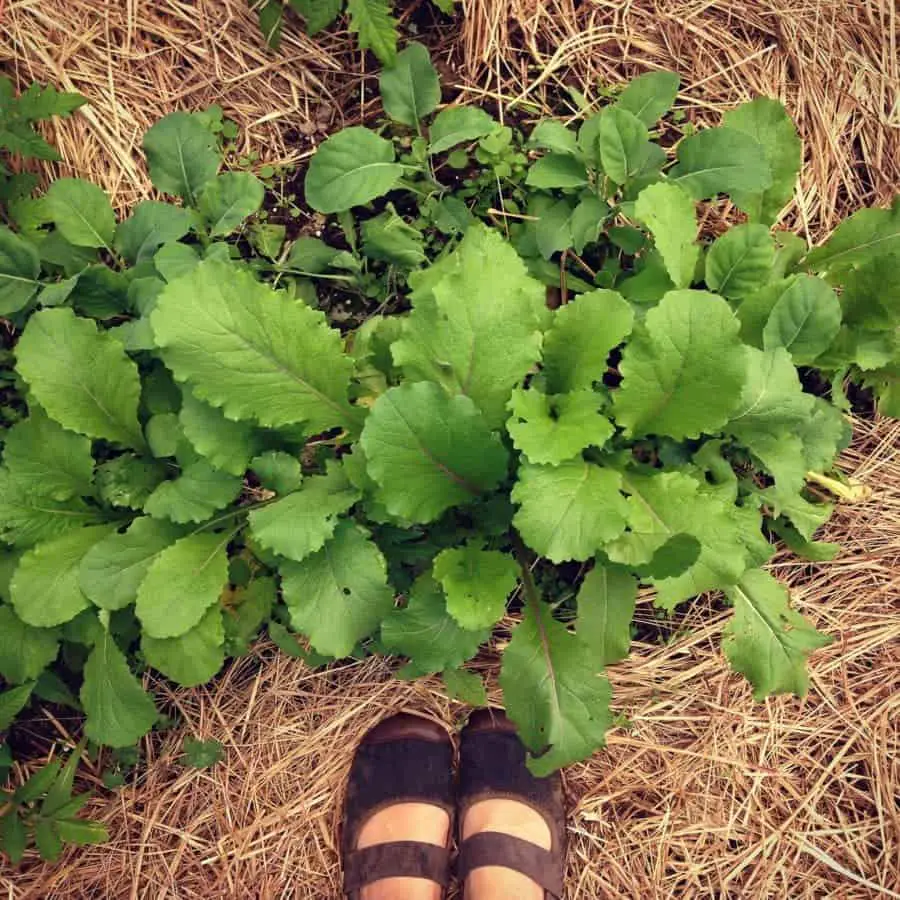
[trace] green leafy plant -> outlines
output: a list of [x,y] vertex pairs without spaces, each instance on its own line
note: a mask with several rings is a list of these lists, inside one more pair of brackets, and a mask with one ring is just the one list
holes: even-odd
[[53,87],[33,83],[20,95],[16,96],[12,81],[6,77],[0,77],[0,203],[7,205],[29,195],[37,185],[37,177],[30,173],[14,171],[10,166],[11,157],[52,161],[60,159],[58,152],[42,137],[34,127],[37,122],[48,120],[56,116],[66,117],[86,103],[87,99],[79,94],[59,92]]
[[[385,66],[393,66],[397,56],[398,29],[391,0],[250,0],[251,8],[257,12],[261,29],[268,45],[275,50],[280,46],[286,14],[290,11],[302,20],[307,34],[314,36],[335,23],[344,11],[349,16],[348,29],[357,35],[359,46],[362,50],[370,49]],[[453,13],[455,0],[434,0],[434,5],[442,12],[448,15]]]
[[212,767],[224,759],[224,749],[221,743],[215,740],[209,740],[205,741],[192,738],[185,738],[183,745],[183,757],[184,763],[187,767],[203,769]]
[[[639,584],[666,615],[705,591],[722,591],[733,612],[723,637],[723,653],[760,696],[807,690],[806,658],[829,640],[791,608],[788,590],[762,568],[780,540],[807,559],[829,559],[838,549],[813,539],[833,505],[859,492],[832,469],[850,434],[843,385],[871,384],[883,412],[895,412],[899,314],[887,277],[900,252],[900,208],[860,211],[818,249],[771,227],[790,198],[802,155],[795,129],[779,104],[761,98],[728,113],[720,127],[693,131],[667,152],[674,126],[657,124],[677,99],[678,79],[667,72],[644,76],[575,123],[500,124],[480,108],[440,105],[440,85],[424,49],[413,43],[381,77],[386,122],[343,130],[322,143],[305,176],[305,202],[328,218],[323,234],[293,239],[260,220],[265,191],[249,172],[221,172],[221,147],[208,115],[175,112],[152,127],[143,140],[152,180],[173,202],[143,201],[120,223],[100,189],[78,179],[58,179],[18,231],[0,230],[0,302],[18,334],[3,403],[16,414],[5,434],[0,483],[0,640],[0,727],[6,727],[32,697],[76,685],[89,739],[128,748],[157,723],[159,711],[138,676],[149,667],[185,686],[207,682],[265,626],[278,647],[312,665],[380,652],[404,659],[401,678],[441,673],[450,695],[482,704],[485,687],[466,664],[493,635],[505,646],[499,683],[539,774],[590,755],[615,721],[603,669],[628,655]],[[747,218],[712,242],[699,237],[697,203],[726,194]]]
[[[86,845],[106,842],[109,838],[107,829],[100,823],[77,817],[79,813],[90,799],[91,793],[73,795],[73,785],[78,763],[85,746],[84,741],[72,751],[65,763],[56,758],[36,771],[18,787],[12,790],[0,789],[0,849],[12,864],[19,864],[30,844],[36,845],[40,858],[52,862],[59,858],[65,844]],[[6,781],[6,773],[0,768],[0,780]]]

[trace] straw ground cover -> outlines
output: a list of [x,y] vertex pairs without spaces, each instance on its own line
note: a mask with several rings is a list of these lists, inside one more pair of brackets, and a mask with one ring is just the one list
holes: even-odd
[[[831,850],[830,862],[834,864],[826,867],[833,877],[836,871],[840,877],[836,883],[840,885],[859,883],[860,878],[871,883],[860,885],[867,890],[873,890],[879,883],[883,886],[890,883],[891,871],[882,871],[878,868],[883,860],[891,860],[890,846],[883,846],[884,857],[876,857],[874,861],[875,868],[871,868],[865,863],[873,861],[866,855],[869,851],[858,850],[850,861],[856,863],[855,867],[846,860],[842,862],[841,854],[834,856],[835,850]],[[362,722],[362,716],[355,719],[346,719],[346,713],[367,700],[372,690],[372,676],[370,672],[363,678],[363,693],[354,699],[343,691],[344,677],[347,673],[346,669],[338,674],[330,673],[323,682],[333,694],[329,693],[323,700],[333,709],[341,709],[339,722],[346,723],[355,733],[357,725],[361,730],[369,721]],[[274,857],[267,857],[266,852],[258,856],[254,850],[246,855],[240,854],[236,858],[233,853],[231,859],[239,858],[243,860],[247,858],[261,860],[265,867],[263,871],[267,872],[268,882],[260,881],[258,877],[255,883],[252,879],[246,882],[247,874],[253,874],[245,869],[244,879],[246,884],[260,884],[260,893],[265,896],[279,893],[283,890],[304,895],[317,896],[328,895],[333,891],[322,883],[315,885],[302,885],[294,881],[279,882],[270,879],[281,877],[273,868],[274,864]],[[737,868],[733,872],[729,870],[725,872],[716,871],[712,878],[712,884],[721,885],[722,881],[730,891],[732,883],[741,884],[738,877],[743,878],[748,870],[754,877],[759,877],[758,859],[765,858],[771,847],[765,846],[766,853],[760,853],[757,847],[747,860],[750,865],[743,865],[740,861],[740,853],[733,850],[731,853],[723,852],[721,847],[713,847],[715,858],[729,860],[729,865],[734,868],[734,860],[738,857]],[[406,699],[400,694],[392,693],[396,688],[387,685],[382,688],[390,694],[389,701],[386,708],[409,703],[411,698],[421,694],[421,692],[413,689],[403,689],[412,693],[407,695]],[[603,758],[599,758],[596,764],[602,767],[588,772],[585,784],[590,787],[593,779],[593,784],[589,791],[588,796],[592,796],[597,789],[597,785],[605,782],[602,766],[604,762]],[[177,890],[172,890],[175,894],[180,896],[183,892],[189,890],[190,878],[186,870],[177,870],[172,874],[173,884],[177,884]],[[730,838],[738,842],[739,849],[741,845],[741,839],[739,827],[741,823],[739,820],[726,820],[724,825],[720,824],[718,827],[720,831],[726,830]],[[297,829],[297,823],[292,821],[285,822],[286,831],[282,835],[293,835],[296,840],[301,841],[305,840],[304,829]],[[670,650],[665,651],[665,659],[669,661],[673,659],[678,660],[678,648],[686,647],[691,648],[696,644],[696,638],[687,644],[676,642]],[[694,684],[676,677],[674,681],[677,690],[685,690],[684,697],[691,697],[691,691],[696,688]],[[548,85],[547,100],[557,100],[557,94],[549,90],[553,86],[551,78],[553,73],[548,69],[542,69],[549,74],[542,80],[538,79],[539,83]],[[305,753],[318,746],[318,753],[323,750],[327,753],[328,748],[320,745],[313,738],[306,741],[300,741]],[[292,766],[286,770],[280,763],[273,768],[275,772],[281,772],[292,777],[296,771],[308,769],[308,766],[301,765],[298,767]],[[877,849],[878,834],[875,832],[863,834],[863,848],[871,844]],[[148,798],[153,797],[153,792],[149,785],[144,785],[138,795],[139,802],[148,803]],[[238,880],[232,883],[231,888],[224,882],[222,888],[222,896],[228,896],[236,890],[241,881],[241,876],[237,874]],[[505,89],[505,101],[513,101],[517,95],[515,85],[508,85]],[[869,618],[859,620],[866,626],[865,631],[867,642],[871,635],[871,622],[877,620],[872,618],[872,614],[868,612]],[[889,626],[887,630],[878,632],[877,644],[896,636],[896,633],[891,633]],[[592,888],[589,878],[585,883],[587,892],[584,896],[593,896],[601,892],[599,887],[595,884]],[[677,728],[684,727],[684,723],[680,721],[681,712],[673,716],[670,710],[668,716],[672,725]],[[640,674],[640,684],[645,687],[650,684],[652,680],[650,672],[646,671]],[[677,733],[660,742],[672,747],[679,747]],[[701,752],[701,756],[711,756],[715,760],[721,761],[717,751],[711,751],[709,747],[704,747]],[[296,867],[299,872],[306,872],[310,867],[309,863],[304,864],[296,854],[293,858],[298,862]],[[304,706],[307,711],[314,710],[317,717],[321,712],[321,706],[315,702]],[[702,841],[709,843],[709,825],[707,824],[699,834]],[[708,662],[714,665],[721,665],[721,661],[714,652],[709,652]],[[174,818],[170,815],[166,815],[165,822],[161,823],[166,828],[171,830],[174,826]],[[169,809],[171,797],[160,797],[160,809]],[[883,668],[878,673],[878,685],[891,684],[885,680],[886,673]],[[154,891],[160,882],[147,874],[146,882]],[[330,773],[335,787],[340,781],[341,773],[336,769]],[[280,725],[279,721],[262,709],[262,717],[268,722],[275,722]],[[704,789],[697,792],[698,797],[702,800],[705,796],[708,802],[712,792]],[[81,884],[70,880],[66,883],[71,890],[82,890]],[[702,673],[695,670],[690,673],[697,680],[697,684],[703,684]],[[661,804],[671,818],[671,799]],[[634,792],[628,787],[629,781],[625,778],[622,782],[626,790],[626,797]],[[118,886],[123,882],[115,875],[117,888],[106,888],[105,892],[121,890]],[[154,118],[166,109],[158,105],[150,118]],[[803,611],[810,612],[801,595],[798,600]],[[326,742],[330,743],[329,734],[333,727],[326,727],[324,738]],[[243,667],[239,667],[232,673],[232,677],[238,677],[244,671]],[[730,701],[720,703],[722,710],[732,709]],[[328,815],[330,797],[326,796],[324,800],[325,805],[324,812]],[[276,803],[274,807],[270,804],[264,815],[264,819],[269,819],[271,808],[278,808]],[[884,616],[883,610],[887,607],[888,598],[882,598],[880,608]],[[664,682],[661,679],[660,683],[662,691],[669,691],[668,681]],[[267,836],[264,842],[264,849],[268,850],[269,844],[277,844],[277,841],[269,841]],[[821,845],[811,844],[813,856],[821,849]],[[638,739],[636,747],[646,750],[648,745]],[[217,713],[227,718],[228,712],[223,708],[217,708]],[[583,816],[575,820],[582,825],[591,819]],[[264,800],[264,795],[261,791],[255,799],[261,804]],[[186,853],[176,854],[182,861],[186,860],[190,854]],[[824,732],[820,725],[815,726],[816,735],[819,736]],[[278,695],[278,690],[263,690],[262,694],[267,695],[271,693]],[[271,668],[267,666],[259,677],[266,677]],[[802,783],[800,776],[791,772],[789,777],[795,777],[798,783]],[[352,674],[348,676],[347,684],[351,685],[355,683]],[[255,778],[251,777],[246,779],[245,785],[255,783]],[[665,884],[664,880],[659,880],[659,890],[666,892],[662,886]],[[281,853],[280,858],[285,859],[290,857],[291,853]],[[660,869],[659,878],[665,878],[665,868]],[[592,856],[592,863],[603,859],[602,855],[597,857]],[[324,861],[333,868],[333,857]],[[228,103],[228,96],[226,91],[222,96],[223,101]],[[349,115],[353,116],[353,105],[348,105]],[[632,812],[632,818],[636,821],[640,821],[640,817]],[[628,737],[632,738],[639,732],[636,728]],[[261,737],[259,742],[271,741],[271,738]],[[45,885],[40,891],[44,895],[49,889]],[[164,864],[173,864],[173,859],[163,860]],[[639,867],[632,870],[632,874],[644,870]],[[216,861],[215,853],[211,853],[210,858],[212,862]],[[696,868],[697,863],[695,858],[689,865]],[[635,714],[633,709],[627,707],[626,711],[630,714]],[[721,670],[715,667],[714,671],[717,675],[721,675]],[[197,829],[186,827],[186,831],[197,832]],[[697,874],[698,882],[702,887],[702,877]],[[790,725],[792,729],[798,727],[794,720]],[[690,854],[696,854],[696,848],[690,848]],[[795,871],[802,866],[798,863],[793,866]],[[97,889],[85,888],[88,894]],[[709,637],[709,632],[701,631],[702,635]],[[892,433],[888,432],[887,438],[890,443]],[[801,804],[799,809],[803,810],[808,804]],[[602,821],[603,812],[609,812],[608,808],[599,814]],[[210,868],[221,874],[215,865]],[[884,478],[879,478],[879,484],[884,484]],[[756,893],[751,883],[749,891]],[[638,889],[641,884],[635,884],[632,889]],[[586,877],[586,879],[592,870],[589,866]],[[797,708],[788,706],[783,708],[788,710]],[[730,880],[723,877],[731,873]],[[652,811],[654,804],[647,804]],[[317,779],[311,777],[314,786]],[[885,823],[881,823],[881,829],[883,832]],[[817,603],[815,611],[820,614]],[[221,703],[229,702],[223,697]],[[144,793],[144,788],[149,789],[149,793]],[[200,892],[209,892],[209,887]],[[846,633],[838,627],[840,634]],[[123,830],[121,827],[117,830],[122,834]],[[486,660],[486,665],[490,665],[490,660]],[[294,786],[287,790],[297,790]],[[664,798],[668,796],[664,793],[660,795]],[[644,859],[642,865],[646,866],[646,859]],[[597,870],[602,878],[602,870]],[[674,786],[670,786],[667,790],[671,791]],[[81,867],[82,858],[79,862],[79,870]],[[330,794],[334,791],[326,791],[326,794]],[[618,840],[614,834],[612,840]],[[152,854],[151,845],[147,845]],[[797,891],[790,891],[793,896]],[[858,539],[858,535],[854,535],[854,539]],[[877,740],[872,744],[877,746]],[[604,764],[609,765],[609,759]],[[647,847],[639,848],[645,851]],[[211,870],[207,868],[206,875]],[[317,790],[322,787],[319,783]],[[767,836],[768,843],[772,842]],[[819,624],[827,625],[823,621]],[[889,450],[892,444],[888,443]],[[817,833],[816,837],[823,836]],[[197,839],[196,834],[192,841]],[[883,845],[885,839],[881,838]],[[134,884],[141,883],[136,880]],[[773,888],[777,894],[778,889]],[[350,737],[349,732],[345,737]],[[818,689],[818,681],[815,685]],[[890,826],[889,820],[886,826]],[[855,655],[850,658],[856,659]],[[813,835],[809,834],[810,840]],[[725,683],[731,685],[730,681]],[[843,894],[843,887],[840,892]],[[825,832],[829,832],[826,827]],[[855,831],[860,831],[859,827]],[[448,43],[448,52],[450,52]]]

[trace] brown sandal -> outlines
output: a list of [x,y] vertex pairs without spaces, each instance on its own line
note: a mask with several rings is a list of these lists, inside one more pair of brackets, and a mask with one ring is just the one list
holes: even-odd
[[358,749],[350,773],[343,820],[342,853],[344,876],[344,892],[350,900],[358,900],[363,887],[389,877],[427,878],[446,888],[450,873],[450,852],[448,848],[412,840],[383,843],[357,850],[358,839],[364,825],[373,815],[390,806],[406,802],[426,803],[446,810],[452,819],[454,806],[453,783],[453,745],[446,731],[436,723],[414,715],[398,714],[380,723],[365,736]]
[[547,850],[529,841],[505,833],[482,831],[460,842],[457,877],[463,887],[470,872],[480,867],[497,866],[520,872],[543,888],[546,900],[558,900],[563,896],[566,828],[562,780],[558,773],[544,779],[533,776],[526,767],[526,751],[516,733],[515,727],[502,711],[485,709],[474,713],[462,734],[460,754],[460,796],[459,817],[460,829],[467,810],[480,801],[494,799],[514,800],[532,808],[546,821],[551,835],[551,849]]

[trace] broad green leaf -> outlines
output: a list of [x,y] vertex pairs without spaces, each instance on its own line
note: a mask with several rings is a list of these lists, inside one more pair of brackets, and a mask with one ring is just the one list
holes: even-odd
[[458,197],[447,194],[430,202],[426,201],[425,208],[434,225],[441,233],[449,236],[464,235],[475,219],[465,202]]
[[347,0],[346,8],[349,15],[349,32],[357,34],[360,49],[370,49],[384,66],[394,66],[397,59],[397,27],[391,11],[390,0]]
[[570,200],[562,199],[541,209],[538,221],[535,224],[535,237],[539,251],[544,258],[549,260],[554,253],[573,246],[572,219],[574,208]]
[[350,654],[357,642],[373,633],[393,608],[393,592],[388,584],[385,560],[375,544],[351,521],[344,520],[339,523],[332,538],[318,551],[301,562],[285,562],[280,566],[283,598],[290,611],[292,627],[306,636],[317,652],[342,659]]
[[41,491],[41,486],[28,475],[20,476],[3,466],[0,470],[0,540],[17,547],[28,547],[41,542],[51,540],[83,525],[96,523],[100,518],[100,512],[96,509],[89,507],[78,497],[63,501],[54,501]]
[[150,564],[137,592],[136,613],[142,624],[144,634],[156,638],[180,637],[199,623],[208,609],[217,604],[228,579],[228,563],[226,551],[228,535],[208,533],[190,534],[159,552]]
[[648,152],[648,131],[642,121],[630,112],[618,106],[611,106],[605,108],[600,114],[598,138],[599,151],[603,170],[617,185],[623,185],[641,170],[647,158]]
[[127,661],[111,635],[106,633],[104,638],[95,645],[84,668],[84,679],[80,694],[81,702],[87,715],[84,727],[84,734],[97,743],[113,747],[130,747],[151,730],[159,717],[154,702],[129,669]]
[[669,177],[697,200],[713,198],[718,194],[761,193],[772,186],[772,173],[763,148],[755,139],[734,128],[719,127],[703,130],[682,140],[677,149],[678,164],[669,172]]
[[195,396],[221,409],[228,419],[257,419],[262,426],[276,427],[305,422],[314,433],[351,421],[354,415],[347,398],[352,362],[343,355],[340,333],[329,328],[324,315],[256,281],[248,270],[212,260],[201,263],[193,272],[165,288],[150,319],[164,359],[178,380],[189,382]]
[[17,370],[28,384],[35,399],[51,417],[66,428],[93,438],[100,438],[129,447],[141,448],[144,444],[137,418],[140,384],[137,366],[126,355],[120,343],[106,333],[100,332],[94,322],[76,316],[69,308],[40,310],[31,317],[16,347]]
[[159,484],[144,504],[144,510],[153,517],[168,519],[176,523],[203,522],[215,512],[223,508],[236,499],[242,488],[242,479],[214,468],[203,459],[185,467],[176,479]]
[[229,234],[240,226],[246,218],[258,212],[263,202],[265,191],[263,183],[252,173],[238,171],[221,173],[206,184],[198,198],[198,210],[208,225],[211,235],[220,236]]
[[725,589],[734,607],[733,618],[723,633],[723,650],[734,669],[747,677],[754,687],[754,696],[758,700],[772,694],[793,693],[799,696],[805,695],[808,685],[805,660],[814,651],[831,643],[831,638],[817,631],[798,613],[790,608],[788,589],[761,568],[747,571],[736,586]]
[[216,137],[197,116],[179,111],[167,115],[154,124],[144,135],[143,146],[146,155],[153,184],[161,192],[179,196],[190,206],[196,206],[198,196],[206,185],[216,176],[220,162],[220,153],[216,145]]
[[37,251],[31,243],[20,237],[5,226],[0,226],[0,316],[7,316],[22,309],[32,298],[40,287],[39,277],[41,268],[40,259]]
[[763,287],[771,280],[775,258],[775,245],[768,228],[762,225],[744,225],[733,226],[712,244],[706,258],[706,283],[710,289],[730,299],[740,299]]
[[89,266],[80,273],[71,294],[71,304],[78,314],[91,318],[106,320],[121,316],[131,311],[128,299],[128,279],[124,272],[115,271],[102,264]]
[[773,225],[781,211],[791,200],[802,163],[802,145],[795,125],[780,102],[770,98],[760,97],[725,113],[723,123],[726,127],[740,131],[756,140],[762,148],[772,174],[772,185],[761,192],[735,192],[732,197],[737,206],[747,213],[751,222],[759,222],[765,225]]
[[12,604],[18,617],[28,625],[47,628],[68,622],[91,605],[79,586],[78,575],[81,562],[87,552],[111,533],[112,525],[79,528],[48,542],[40,544],[23,555],[10,585]]
[[302,468],[300,462],[294,457],[287,453],[280,451],[269,451],[254,458],[250,461],[250,468],[257,477],[263,487],[281,495],[291,493],[300,487],[302,480]]
[[528,605],[522,622],[515,630],[503,656],[500,681],[507,713],[518,727],[519,736],[532,754],[528,762],[531,772],[540,777],[585,758],[604,745],[606,731],[614,724],[610,710],[611,690],[607,679],[598,674],[599,667],[593,648],[553,618],[550,606],[541,603]]
[[781,348],[766,352],[746,347],[747,376],[740,402],[725,430],[732,434],[757,457],[775,478],[780,487],[797,490],[801,487],[807,469],[802,441],[800,435],[813,412],[814,398],[803,391],[796,369],[787,351]]
[[657,589],[657,605],[670,610],[684,600],[709,590],[720,589],[737,581],[748,567],[756,542],[766,542],[760,531],[760,519],[756,510],[736,507],[733,495],[703,487],[691,476],[680,470],[650,475],[630,473],[625,477],[623,489],[629,494],[626,511],[629,531],[616,541],[605,546],[604,550],[613,561],[637,568],[651,562],[656,552],[677,534],[686,534],[695,537],[701,546],[700,553],[693,565],[677,576],[649,579]]
[[[262,256],[275,261],[280,257],[286,236],[286,225],[259,221],[251,223],[247,229],[247,239],[255,251]],[[212,259],[210,254],[205,258]],[[226,261],[224,258],[219,261]]]
[[426,258],[424,250],[422,232],[404,221],[389,203],[389,209],[377,217],[367,220],[361,225],[363,254],[369,258],[384,261],[408,269],[414,268],[425,262]]
[[0,675],[10,685],[20,684],[37,678],[45,668],[56,659],[59,647],[59,633],[54,629],[33,627],[23,622],[9,606],[0,604]]
[[393,121],[413,127],[418,127],[421,120],[435,110],[441,100],[441,90],[438,75],[431,62],[430,54],[426,47],[417,42],[411,42],[398,54],[393,67],[383,69],[379,77],[379,87],[385,112]]
[[610,214],[610,208],[606,202],[595,196],[591,195],[582,199],[576,207],[571,216],[570,223],[572,238],[572,246],[578,254],[582,254],[586,246],[597,241],[601,228]]
[[836,274],[867,263],[878,257],[900,252],[900,198],[895,198],[891,209],[862,209],[838,226],[828,240],[821,246],[811,251],[806,260],[806,265],[814,271]]
[[164,244],[153,256],[154,265],[157,271],[165,281],[170,283],[193,271],[200,264],[200,257],[198,252],[193,246],[176,242]]
[[589,166],[595,169],[602,169],[599,148],[599,136],[602,111],[586,119],[581,125],[578,131],[577,142],[580,150]]
[[489,702],[483,679],[477,674],[461,668],[443,670],[442,678],[448,697],[457,701],[476,708],[487,707]]
[[391,346],[394,360],[409,380],[430,380],[444,386],[450,393],[467,395],[482,412],[491,428],[500,428],[507,417],[505,408],[514,386],[522,381],[540,357],[541,331],[547,318],[545,288],[529,276],[519,255],[496,233],[480,225],[471,227],[457,249],[424,272],[414,285],[413,310],[405,322],[403,336]]
[[116,226],[115,215],[108,197],[102,189],[90,182],[75,178],[59,178],[52,182],[44,197],[46,208],[50,217],[64,238],[73,245],[94,248],[111,248]]
[[515,561],[510,555],[499,551],[482,549],[477,543],[469,542],[463,546],[443,550],[435,558],[433,566],[433,578],[442,585],[446,598],[447,611],[461,627],[473,631],[490,628],[505,615],[507,599],[517,585],[518,569]]
[[546,333],[543,350],[543,370],[551,393],[562,393],[592,387],[594,382],[600,382],[606,372],[608,355],[631,331],[634,320],[633,310],[620,294],[613,291],[600,289],[582,295],[558,309],[554,314],[552,327]]
[[603,564],[598,561],[582,582],[577,595],[578,614],[577,625],[577,636],[594,651],[596,666],[604,666],[620,661],[628,656],[631,643],[631,625],[634,614],[637,594],[637,580],[626,569],[616,566]]
[[[41,289],[36,302],[43,307],[51,307],[63,305],[76,287],[79,280],[78,275],[52,283],[45,283]],[[3,277],[0,273],[0,284],[2,284]]]
[[184,435],[199,454],[207,459],[214,467],[235,475],[243,475],[255,453],[260,449],[253,425],[245,421],[237,421],[225,417],[222,411],[196,398],[188,389],[183,394],[183,404],[178,417]]
[[698,225],[694,201],[687,193],[675,184],[661,182],[645,188],[639,195],[635,205],[635,216],[649,228],[674,285],[679,288],[685,288],[691,285],[701,250],[696,242]]
[[170,523],[145,516],[134,520],[125,533],[112,534],[94,545],[84,556],[80,564],[78,582],[80,589],[91,602],[102,609],[113,610],[122,609],[136,601],[139,588],[151,564],[163,550],[172,545],[180,535],[180,531]]
[[291,245],[285,267],[309,274],[324,274],[343,253],[320,239],[311,237],[300,237]]
[[249,521],[251,534],[261,546],[287,559],[300,562],[312,553],[321,549],[332,536],[338,523],[338,517],[347,511],[361,496],[360,492],[349,482],[341,467],[337,464],[329,466],[327,475],[319,475],[306,478],[298,491],[264,507],[251,511]]
[[258,634],[262,625],[271,617],[272,610],[278,598],[276,580],[271,577],[255,577],[246,588],[236,589],[226,596],[223,612],[226,654],[230,656],[245,655],[249,650],[250,643]]
[[548,150],[556,154],[578,155],[577,133],[559,121],[554,119],[545,119],[538,123],[532,131],[528,142],[530,146]]
[[216,606],[209,609],[197,625],[178,637],[162,639],[152,637],[145,633],[141,640],[141,649],[148,664],[183,687],[193,687],[207,682],[215,676],[222,667],[225,657],[224,647],[225,635],[222,610]]
[[460,144],[474,141],[491,133],[497,126],[496,121],[487,113],[479,107],[462,106],[445,108],[435,118],[429,129],[429,153],[434,154],[445,152]]
[[758,499],[766,504],[768,514],[773,518],[782,517],[788,520],[800,535],[806,540],[811,540],[816,531],[832,516],[833,508],[832,504],[810,502],[800,492],[783,490],[776,484],[757,493]]
[[307,35],[314,36],[332,24],[340,14],[343,6],[342,0],[289,0],[289,6],[305,18]]
[[843,323],[855,330],[872,330],[878,332],[893,332],[900,320],[900,280],[894,276],[900,269],[900,252],[892,254],[880,256],[859,267],[843,273],[841,299]]
[[145,435],[151,454],[158,459],[175,456],[184,437],[183,430],[178,416],[172,413],[164,413],[150,417],[145,426]]
[[651,248],[636,260],[634,273],[623,278],[616,284],[623,297],[632,303],[639,304],[645,308],[657,304],[674,286],[668,273],[661,255],[657,249]]
[[495,487],[507,474],[507,454],[471,400],[463,396],[450,397],[433,383],[419,382],[390,389],[377,400],[366,420],[360,443],[368,460],[368,474],[381,486],[383,499],[392,514],[416,522],[431,522],[449,507],[472,500]]
[[555,153],[550,153],[538,159],[530,168],[525,183],[531,187],[543,189],[573,189],[583,187],[588,184],[588,177],[584,164],[573,156]]
[[403,173],[403,167],[395,162],[395,152],[392,144],[368,129],[358,126],[345,129],[331,136],[319,147],[308,168],[305,181],[305,197],[310,206],[320,212],[327,213],[341,212],[366,203],[391,191]]
[[680,78],[676,73],[665,71],[656,71],[643,74],[630,81],[616,101],[616,106],[630,113],[648,127],[652,127],[674,105],[680,85]]
[[448,612],[445,596],[437,583],[427,571],[417,579],[410,591],[408,603],[404,608],[391,611],[381,624],[381,639],[386,651],[407,657],[418,674],[428,674],[459,666],[476,654],[480,645],[490,637],[489,629],[469,630],[462,628]]
[[100,498],[109,505],[134,509],[141,509],[148,498],[166,477],[168,468],[163,464],[126,454],[106,462],[97,467],[95,474],[95,482]]
[[525,454],[530,462],[540,464],[558,464],[575,457],[588,446],[602,447],[614,433],[614,425],[599,411],[603,399],[592,390],[581,390],[559,395],[547,395],[534,388],[514,390],[509,406],[511,416],[507,424],[507,430],[517,450]]
[[572,460],[556,466],[521,465],[511,499],[520,507],[512,521],[526,543],[532,550],[556,563],[572,560],[583,561],[593,556],[604,543],[618,537],[625,527],[628,508],[621,492],[621,477],[619,472],[580,460]]
[[812,412],[796,430],[803,444],[807,470],[824,471],[831,469],[838,452],[849,445],[852,435],[852,429],[848,421],[838,408],[823,398],[814,397]]
[[792,286],[782,294],[772,308],[763,330],[763,347],[768,351],[782,346],[789,351],[796,365],[810,364],[830,346],[840,330],[841,318],[840,302],[832,288],[821,279],[806,275],[798,277]]
[[115,234],[115,246],[118,251],[130,264],[134,265],[151,258],[162,245],[176,241],[188,233],[191,227],[192,220],[190,211],[170,204],[157,201],[145,200],[136,205],[131,216],[120,224]]
[[738,337],[739,323],[725,300],[703,291],[670,291],[658,305],[647,313],[644,326],[626,347],[620,368],[624,381],[615,395],[616,420],[630,435],[656,434],[681,439],[719,431],[738,404],[745,377],[745,362]]
[[22,685],[0,692],[0,732],[8,729],[20,711],[25,708],[31,697],[34,687],[34,683],[27,683]]
[[4,434],[3,463],[20,481],[32,483],[37,493],[54,501],[65,501],[78,496],[89,496],[93,491],[91,483],[94,465],[90,440],[65,429],[49,418],[37,407],[33,407],[29,418],[21,420]]

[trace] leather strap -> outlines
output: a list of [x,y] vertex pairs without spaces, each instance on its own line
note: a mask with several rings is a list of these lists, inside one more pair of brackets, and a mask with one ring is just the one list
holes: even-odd
[[563,894],[562,866],[551,852],[531,842],[504,833],[484,831],[474,835],[463,842],[460,848],[458,863],[458,878],[462,883],[474,869],[491,866],[498,866],[519,872],[543,888],[551,898],[561,898]]
[[450,867],[450,851],[446,848],[431,844],[413,841],[398,841],[374,845],[351,852],[344,861],[344,893],[351,894],[374,882],[391,877],[410,877],[426,879],[446,887],[449,881]]

